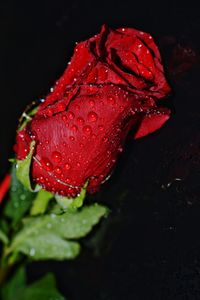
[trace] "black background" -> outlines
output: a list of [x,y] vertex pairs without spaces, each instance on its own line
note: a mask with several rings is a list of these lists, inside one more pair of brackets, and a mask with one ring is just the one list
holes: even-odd
[[[51,270],[56,273],[59,289],[71,300],[87,299],[104,300],[132,299],[136,300],[185,299],[200,299],[200,129],[199,62],[177,81],[167,70],[169,80],[173,88],[173,94],[168,101],[173,109],[173,116],[166,126],[158,132],[141,140],[135,141],[128,139],[126,150],[109,182],[104,185],[100,193],[90,199],[103,202],[112,209],[110,217],[97,228],[96,233],[83,241],[84,251],[76,261],[58,263],[54,262],[34,263],[28,267],[29,280],[33,280]],[[152,33],[160,47],[167,68],[171,51],[163,42],[167,36],[172,38],[179,44],[192,46],[198,55],[200,47],[200,10],[190,1],[184,3],[164,1],[157,2],[131,1],[58,1],[19,1],[1,0],[0,19],[0,34],[1,38],[0,57],[1,88],[0,93],[1,100],[0,117],[0,179],[8,169],[7,158],[13,155],[11,151],[18,119],[25,106],[33,100],[44,97],[54,82],[62,73],[72,53],[75,42],[85,39],[98,32],[104,22],[112,27],[134,27]],[[180,177],[181,181],[175,179]]]

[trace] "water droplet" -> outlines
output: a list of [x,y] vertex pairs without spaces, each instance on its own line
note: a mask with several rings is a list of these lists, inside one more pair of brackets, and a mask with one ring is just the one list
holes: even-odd
[[104,127],[103,125],[99,125],[98,127],[100,131],[103,131]]
[[76,164],[77,167],[80,167],[80,163],[78,161]]
[[77,132],[78,131],[78,127],[75,125],[74,124],[71,128],[72,131]]
[[29,254],[31,255],[29,256],[34,256],[35,254],[35,249],[33,248],[31,248]]
[[89,105],[92,107],[94,107],[95,103],[95,101],[93,100],[89,100]]
[[79,118],[78,116],[77,121],[81,126],[84,122],[84,119],[80,117]]
[[39,177],[39,182],[42,183],[46,182],[45,181],[44,177],[42,176]]
[[64,122],[67,121],[67,117],[68,116],[64,115],[63,114],[62,119]]
[[72,119],[70,120],[74,119],[74,113],[73,112],[69,112],[69,116],[68,114],[69,118],[70,119]]
[[44,158],[44,156],[41,160],[41,163],[44,168],[48,171],[50,171],[54,168],[53,167],[51,163],[48,158]]
[[56,166],[55,171],[57,174],[61,174],[62,171],[61,168],[57,167]]
[[98,115],[94,112],[92,111],[88,113],[88,121],[91,122],[96,122],[98,118]]
[[65,164],[65,169],[68,170],[71,168],[71,165],[68,163]]
[[21,200],[25,200],[26,196],[23,194],[21,194],[20,197]]
[[83,149],[84,144],[82,143],[79,144],[81,149],[82,147]]
[[74,136],[71,136],[69,137],[70,141],[74,141],[75,140]]
[[46,110],[46,115],[50,117],[51,116],[53,115],[53,110],[49,108],[49,109]]
[[108,103],[112,105],[114,105],[116,102],[115,98],[111,96],[110,95],[107,99]]
[[52,153],[52,157],[53,161],[58,163],[62,160],[62,156],[60,152],[56,151],[55,151],[53,152]]
[[90,133],[91,135],[92,129],[89,125],[88,125],[87,125],[83,127],[83,132],[89,135]]

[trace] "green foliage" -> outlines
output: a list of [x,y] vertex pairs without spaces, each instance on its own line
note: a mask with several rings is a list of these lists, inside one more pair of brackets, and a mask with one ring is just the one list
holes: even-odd
[[107,213],[107,209],[103,206],[96,204],[92,205],[86,206],[78,210],[70,210],[60,215],[53,214],[27,218],[25,221],[24,226],[15,236],[11,244],[6,250],[6,254],[22,252],[33,259],[37,260],[52,259],[59,260],[75,258],[79,253],[80,247],[78,243],[70,240],[73,239],[77,239],[86,236],[99,221]]
[[9,241],[7,236],[0,228],[0,239],[4,244],[8,244]]
[[29,236],[20,243],[17,247],[17,251],[22,253],[30,257],[34,260],[52,260],[50,259],[58,260],[73,259],[78,255],[80,251],[80,247],[79,243],[65,240],[57,235],[50,232],[43,232],[37,236],[36,235],[32,236]]
[[35,198],[36,194],[27,190],[24,186],[18,179],[16,175],[16,170],[15,165],[13,165],[11,173],[12,178],[9,196],[9,201],[8,201],[4,211],[4,214],[11,219],[14,226],[17,224],[29,209],[31,205],[34,198]]
[[40,190],[36,195],[36,198],[35,198],[32,206],[30,212],[31,215],[34,216],[40,214],[44,214],[47,208],[49,202],[54,196],[53,194],[49,192],[44,190]]
[[19,181],[24,185],[26,189],[32,191],[32,189],[30,179],[30,168],[33,154],[35,143],[35,141],[33,141],[30,146],[30,151],[26,158],[22,160],[17,160],[16,169],[16,175]]
[[87,187],[89,182],[87,181],[81,190],[80,194],[75,198],[69,198],[57,195],[55,195],[55,198],[60,207],[65,211],[66,210],[70,208],[74,209],[78,208],[82,206],[86,195]]
[[25,288],[26,282],[25,270],[22,267],[18,269],[14,275],[3,287],[1,291],[1,296],[2,300],[11,300],[15,299],[18,300],[21,294]]
[[49,273],[41,279],[29,285],[26,285],[26,277],[24,268],[19,268],[14,275],[10,281],[2,288],[1,292],[1,296],[2,300],[51,300],[65,300],[65,298],[58,292],[53,274]]

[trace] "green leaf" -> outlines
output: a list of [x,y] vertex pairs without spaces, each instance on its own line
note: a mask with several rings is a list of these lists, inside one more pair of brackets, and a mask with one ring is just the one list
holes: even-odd
[[30,214],[33,216],[40,214],[43,214],[46,210],[49,202],[54,196],[53,194],[49,192],[44,190],[40,190],[37,194],[35,200],[34,198],[33,204],[31,208]]
[[32,141],[30,147],[30,149],[29,153],[25,159],[21,160],[17,160],[16,169],[16,175],[18,179],[28,190],[32,191],[32,189],[30,179],[30,168],[33,154],[35,143],[35,141]]
[[4,244],[8,244],[9,241],[7,236],[0,228],[0,239]]
[[25,269],[21,267],[15,273],[13,277],[12,276],[10,280],[1,290],[1,299],[4,300],[65,300],[65,299],[59,292],[56,287],[56,284],[55,279],[53,274],[49,273],[42,278],[31,284],[27,286],[26,285],[26,280]]
[[65,299],[58,291],[56,287],[55,279],[53,274],[49,273],[45,276],[45,277],[35,282],[27,287],[24,291],[19,299],[20,300],[65,300]]
[[0,221],[0,230],[2,230],[7,236],[9,232],[9,229],[10,231],[9,225],[7,221],[8,220],[6,220],[3,218],[1,218]]
[[94,225],[96,225],[102,217],[106,215],[107,211],[106,207],[96,204],[90,206],[86,206],[78,210],[65,212],[61,215],[49,214],[51,215],[45,215],[33,218],[27,218],[23,228],[14,238],[10,246],[7,250],[7,254],[14,252],[22,252],[35,259],[44,259],[48,258],[57,259],[73,258],[79,253],[79,247],[77,243],[69,244],[70,242],[63,239],[77,239],[83,237],[89,233]]
[[60,207],[65,211],[70,208],[70,209],[74,209],[79,208],[83,205],[84,200],[86,196],[87,188],[89,182],[87,181],[81,190],[80,194],[75,198],[69,198],[58,195],[55,195],[55,198]]
[[17,247],[17,251],[19,251],[30,257],[34,260],[45,260],[52,259],[56,260],[73,259],[78,255],[80,251],[80,247],[78,243],[76,242],[68,241],[63,239],[57,235],[50,232],[46,232],[38,235],[29,236]]
[[16,173],[16,169],[14,165],[13,165],[11,173],[12,176],[9,201],[8,201],[4,211],[4,214],[8,217],[13,220],[13,225],[14,227],[17,223],[24,215],[29,209],[36,194],[27,190],[21,183],[17,178]]
[[21,300],[20,296],[22,293],[25,287],[26,281],[25,272],[24,268],[21,267],[16,271],[14,275],[6,285],[2,287],[1,294],[2,300],[11,300],[15,299],[17,300]]

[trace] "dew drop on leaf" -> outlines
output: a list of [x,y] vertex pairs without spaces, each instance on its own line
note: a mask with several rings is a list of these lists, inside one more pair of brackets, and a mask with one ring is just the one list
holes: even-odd
[[29,252],[30,256],[34,256],[35,254],[35,250],[36,249],[32,248],[30,250],[30,254]]

